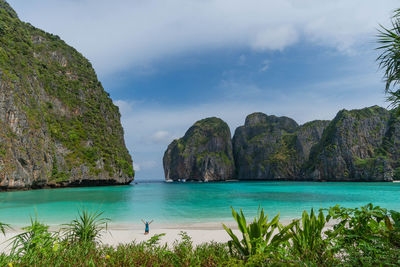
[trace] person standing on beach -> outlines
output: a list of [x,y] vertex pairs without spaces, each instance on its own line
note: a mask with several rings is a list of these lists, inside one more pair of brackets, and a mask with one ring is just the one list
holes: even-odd
[[142,221],[145,225],[145,230],[144,234],[147,235],[149,232],[149,226],[153,221],[152,219],[150,222],[146,221],[146,223],[142,218]]

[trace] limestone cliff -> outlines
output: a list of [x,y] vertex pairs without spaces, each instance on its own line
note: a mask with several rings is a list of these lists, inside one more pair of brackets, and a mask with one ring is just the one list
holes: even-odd
[[383,108],[374,105],[373,107],[350,111],[344,110],[340,111],[326,129],[323,134],[321,141],[312,149],[309,164],[310,166],[307,175],[316,180],[352,181],[356,180],[365,181],[391,181],[394,176],[394,172],[393,167],[397,166],[399,151],[399,123],[390,112]]
[[400,117],[396,116],[396,112],[393,112],[390,117],[388,131],[386,132],[381,151],[382,154],[390,159],[390,164],[393,171],[393,180],[400,180]]
[[251,179],[276,179],[283,178],[294,175],[297,171],[297,167],[295,163],[297,160],[293,148],[296,142],[294,132],[298,126],[296,122],[290,118],[284,117],[268,116],[262,113],[254,113],[246,117],[245,125],[237,128],[233,138],[233,147],[235,162],[237,170],[237,178],[242,180]]
[[237,173],[237,178],[241,180],[296,180],[301,178],[312,146],[316,144],[320,139],[323,131],[329,122],[327,121],[313,121],[300,126],[292,119],[285,117],[268,116],[262,113],[253,113],[246,118],[245,125],[237,128],[232,142]]
[[185,133],[184,137],[173,141],[168,147],[164,155],[163,161],[165,178],[171,180],[185,179],[189,181],[221,181],[234,178],[234,164],[232,151],[231,136],[230,130],[227,124],[220,119],[214,117],[198,121]]
[[[377,106],[356,110],[341,110],[332,121],[312,121],[299,126],[294,120],[284,117],[269,116],[262,113],[253,113],[247,117],[244,125],[237,128],[232,140],[235,175],[229,176],[242,180],[287,180],[346,181],[387,181],[400,180],[400,119],[395,113]],[[197,141],[187,142],[183,140],[192,134],[190,129],[183,139],[174,141],[169,147],[164,158],[164,163],[167,180],[172,177],[189,178],[194,168],[198,171],[199,167],[194,165],[195,160],[191,159],[190,164],[185,164],[189,157],[175,155],[196,155]],[[227,167],[224,161],[216,161],[211,165],[202,165],[201,173]],[[216,154],[209,147],[203,146],[201,152],[202,158]],[[202,144],[213,140],[202,134]],[[224,147],[229,147],[228,139],[226,134]]]
[[89,61],[74,49],[63,42],[59,37],[45,32],[19,20],[17,15],[7,2],[0,0],[0,187],[6,189],[54,186],[125,184],[133,180],[134,175],[131,158],[125,146],[118,108],[114,105],[99,81]]

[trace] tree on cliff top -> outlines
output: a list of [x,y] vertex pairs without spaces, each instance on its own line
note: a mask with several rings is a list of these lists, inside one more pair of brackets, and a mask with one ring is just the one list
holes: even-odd
[[382,52],[377,59],[380,67],[385,71],[384,76],[384,80],[386,83],[385,91],[388,96],[388,100],[393,108],[397,109],[399,116],[400,114],[400,86],[399,88],[400,80],[400,9],[396,9],[392,18],[392,23],[391,30],[381,25],[379,31],[378,36],[378,42],[381,46],[376,49],[383,51]]

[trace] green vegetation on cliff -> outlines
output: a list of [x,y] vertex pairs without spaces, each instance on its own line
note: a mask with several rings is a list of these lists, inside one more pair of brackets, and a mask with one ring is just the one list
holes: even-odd
[[[2,90],[0,96],[5,100],[0,105],[0,123],[5,126],[0,132],[0,142],[9,143],[19,142],[24,144],[18,148],[9,147],[2,157],[6,166],[9,157],[12,161],[12,150],[19,149],[42,151],[30,156],[23,151],[19,152],[27,163],[42,166],[47,177],[40,177],[41,180],[64,182],[85,179],[95,179],[100,176],[106,179],[110,179],[124,176],[133,178],[134,174],[131,158],[124,143],[119,111],[102,87],[89,61],[73,48],[64,43],[59,37],[45,32],[19,20],[16,14],[5,1],[0,0],[0,86]],[[7,178],[18,179],[10,174],[14,171],[11,162],[9,166]],[[81,177],[76,173],[83,168],[89,171],[84,171],[85,177]],[[23,140],[22,134],[30,136],[31,141]],[[39,154],[45,154],[43,162],[41,158],[37,158]]]
[[182,138],[173,141],[168,147],[167,151],[165,152],[163,160],[166,179],[170,179],[175,180],[182,179],[206,181],[210,181],[232,179],[234,174],[234,164],[232,152],[231,136],[229,127],[225,122],[218,118],[213,117],[197,121],[185,134]]
[[300,126],[293,120],[287,117],[283,117],[269,116],[260,112],[256,112],[246,117],[245,125],[236,129],[235,134],[232,141],[238,179],[293,179],[298,178],[302,166],[308,157],[308,151],[317,138],[314,136],[316,129],[323,128],[326,123],[317,121],[307,123],[306,125]]
[[324,177],[325,179],[344,180],[391,180],[393,176],[392,165],[393,163],[387,147],[391,142],[388,138],[389,129],[391,124],[392,116],[391,112],[378,106],[354,110],[341,110],[324,131],[321,140],[312,148],[308,165],[308,172],[314,172],[314,178]]
[[[235,178],[242,180],[319,180],[342,181],[390,181],[400,179],[400,120],[393,111],[389,111],[379,106],[374,106],[361,109],[339,111],[332,121],[316,120],[299,125],[292,119],[285,117],[269,116],[259,112],[254,113],[247,116],[244,125],[237,128],[232,140],[234,167],[236,171]],[[165,155],[164,167],[168,175],[179,169],[181,179],[187,179],[187,173],[193,170],[193,166],[177,163],[190,161],[190,157],[196,157],[198,164],[207,161],[208,156],[219,158],[212,166],[213,170],[219,168],[215,164],[226,167],[231,162],[229,157],[211,150],[207,144],[212,143],[212,137],[227,130],[227,125],[221,128],[214,117],[196,123],[189,129],[184,137],[173,142],[169,147]],[[178,149],[178,153],[182,157],[181,161],[169,159],[174,147]],[[201,167],[210,168],[209,164]]]

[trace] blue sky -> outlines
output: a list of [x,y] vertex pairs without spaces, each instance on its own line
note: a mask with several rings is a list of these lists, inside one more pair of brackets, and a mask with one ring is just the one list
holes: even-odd
[[168,144],[175,138],[181,137],[196,120],[211,116],[221,117],[230,125],[232,133],[237,126],[242,125],[246,116],[253,112],[260,111],[265,113],[292,117],[300,124],[313,119],[332,119],[341,108],[351,109],[374,105],[386,106],[380,72],[375,61],[377,56],[375,36],[379,24],[388,25],[391,11],[398,7],[398,1],[392,0],[379,1],[371,0],[280,0],[206,0],[113,0],[8,0],[18,13],[21,19],[47,31],[58,35],[81,52],[92,62],[105,89],[120,108],[127,146],[132,154],[138,180],[150,180],[163,179],[162,156]]

